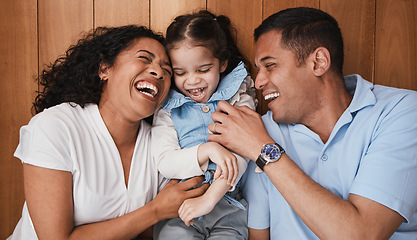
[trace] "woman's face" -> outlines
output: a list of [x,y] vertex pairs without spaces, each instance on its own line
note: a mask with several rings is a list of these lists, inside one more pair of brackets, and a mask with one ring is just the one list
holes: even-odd
[[110,109],[112,114],[116,114],[129,121],[136,122],[153,114],[157,107],[161,105],[168,93],[170,86],[170,80],[172,75],[172,71],[168,57],[164,46],[154,39],[145,37],[137,40],[127,49],[121,52],[117,57],[113,66],[109,67],[101,65],[99,77],[106,82],[99,105],[100,110],[105,109]]

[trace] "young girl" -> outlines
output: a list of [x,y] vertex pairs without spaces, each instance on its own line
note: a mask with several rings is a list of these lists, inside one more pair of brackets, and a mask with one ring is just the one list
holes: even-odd
[[[168,27],[166,35],[168,45],[167,49],[171,59],[174,73],[173,84],[167,99],[161,108],[155,115],[152,133],[152,148],[157,163],[157,167],[164,177],[182,179],[204,174],[207,181],[212,184],[203,196],[185,201],[180,208],[179,213],[180,218],[176,218],[161,222],[156,225],[154,235],[155,239],[189,239],[193,237],[205,239],[209,236],[233,237],[233,239],[247,239],[247,224],[246,201],[240,198],[239,188],[235,186],[246,169],[247,159],[231,153],[216,142],[208,142],[208,135],[215,132],[215,128],[209,130],[208,125],[212,123],[211,114],[216,111],[217,104],[221,99],[236,105],[246,105],[255,110],[256,104],[253,82],[245,68],[242,55],[236,45],[230,32],[230,20],[225,16],[216,16],[206,10],[198,13],[179,16]],[[192,219],[200,217],[197,221]]]

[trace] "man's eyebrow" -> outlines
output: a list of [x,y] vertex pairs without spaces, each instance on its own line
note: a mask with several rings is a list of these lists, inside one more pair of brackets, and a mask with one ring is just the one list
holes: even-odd
[[[276,59],[274,57],[270,56],[266,56],[264,57],[259,60],[260,64],[266,61],[272,59]],[[259,67],[255,62],[255,68],[259,68]]]

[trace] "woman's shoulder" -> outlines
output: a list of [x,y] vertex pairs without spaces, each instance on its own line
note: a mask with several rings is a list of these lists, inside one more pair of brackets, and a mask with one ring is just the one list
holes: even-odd
[[82,107],[78,104],[66,102],[67,103],[62,103],[58,105],[48,108],[37,114],[30,120],[28,126],[50,128],[61,128],[67,126],[73,125],[78,122],[80,122],[84,119],[86,115],[91,115],[91,110],[98,107],[94,104],[87,104],[86,106]]

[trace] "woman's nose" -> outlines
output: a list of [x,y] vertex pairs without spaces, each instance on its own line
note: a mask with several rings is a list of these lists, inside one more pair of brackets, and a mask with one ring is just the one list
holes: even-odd
[[164,76],[163,71],[163,70],[159,65],[155,64],[151,64],[149,67],[150,74],[156,78],[160,80],[162,80]]

